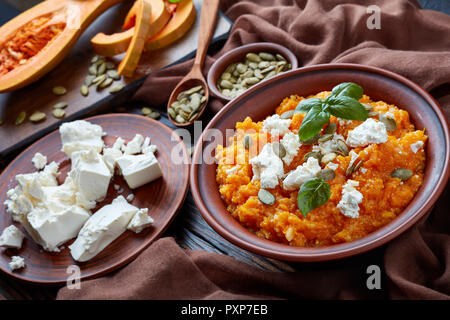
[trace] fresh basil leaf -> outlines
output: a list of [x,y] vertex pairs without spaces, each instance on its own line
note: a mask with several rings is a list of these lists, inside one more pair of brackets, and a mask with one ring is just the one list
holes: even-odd
[[342,96],[337,97],[331,97],[327,103],[326,110],[336,117],[344,119],[353,120],[358,120],[363,121],[368,118],[368,113],[364,106],[355,99],[350,97]]
[[347,83],[342,83],[336,86],[332,89],[331,96],[336,97],[345,96],[353,98],[357,100],[361,99],[363,94],[363,88],[360,86],[354,83],[349,82]]
[[313,106],[308,112],[302,122],[298,132],[299,139],[302,141],[308,140],[320,132],[324,125],[329,122],[330,114],[328,111],[324,111],[321,106]]
[[171,3],[177,3],[181,1],[182,0],[167,0]]
[[309,98],[311,99],[306,99],[301,101],[297,106],[295,110],[296,110],[297,113],[307,113],[312,107],[317,106],[322,106],[324,100],[319,98]]
[[305,218],[309,212],[321,206],[326,203],[329,199],[331,194],[331,189],[329,184],[320,178],[314,178],[304,183],[300,188],[297,199],[297,204],[299,209]]

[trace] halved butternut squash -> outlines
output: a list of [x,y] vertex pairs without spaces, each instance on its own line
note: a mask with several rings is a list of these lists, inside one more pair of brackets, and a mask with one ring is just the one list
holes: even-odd
[[[122,27],[123,30],[127,30],[133,27],[134,27],[136,19],[136,2],[135,2],[127,14]],[[167,0],[163,0],[166,7],[167,12],[172,16],[174,12],[175,12],[178,5],[178,3],[172,3]]]
[[137,0],[138,3],[136,13],[136,25],[134,28],[134,33],[129,46],[126,54],[124,58],[121,62],[118,67],[118,73],[127,77],[131,77],[133,74],[137,66],[144,48],[145,42],[148,37],[148,33],[150,32],[150,21],[152,9],[151,2],[154,0]]
[[26,11],[3,25],[0,29],[0,92],[5,92],[15,90],[39,79],[57,65],[68,53],[82,33],[92,22],[96,18],[107,9],[124,0],[99,0],[83,1],[47,0]]
[[195,7],[192,0],[181,0],[178,4],[177,8],[168,24],[164,28],[161,32],[154,37],[147,41],[145,45],[145,51],[151,51],[156,50],[164,47],[176,41],[182,37],[187,33],[194,23],[196,19],[196,12]]
[[[113,56],[125,52],[129,45],[135,30],[133,26],[136,20],[137,2],[137,0],[128,13],[125,24],[132,27],[123,32],[107,35],[103,33],[99,33],[90,40],[97,54],[104,56]],[[168,22],[170,18],[170,15],[163,0],[150,0],[152,13],[150,20],[150,29],[148,38],[152,38],[161,31]]]

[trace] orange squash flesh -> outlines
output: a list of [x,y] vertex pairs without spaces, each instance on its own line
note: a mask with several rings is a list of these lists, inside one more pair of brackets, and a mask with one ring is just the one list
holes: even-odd
[[171,19],[164,29],[158,34],[154,37],[147,41],[145,45],[145,51],[151,51],[156,50],[164,47],[176,41],[182,37],[187,33],[194,23],[196,18],[196,12],[195,7],[192,0],[181,0],[178,5]]
[[54,68],[68,53],[84,30],[91,24],[93,20],[110,7],[123,0],[101,0],[81,1],[47,0],[26,11],[3,25],[0,29],[0,92],[6,92],[15,90],[37,80]]
[[126,54],[124,58],[121,62],[118,67],[118,73],[127,77],[131,77],[134,73],[139,61],[147,38],[150,31],[150,22],[152,8],[151,4],[152,0],[138,0],[139,3],[136,14],[136,25],[134,28],[134,34],[132,38]]
[[[137,0],[130,10],[125,21],[124,26],[130,27],[126,31],[109,35],[103,33],[99,33],[90,40],[97,54],[110,57],[122,53],[126,51],[134,33],[134,26],[136,19],[137,4]],[[151,18],[149,19],[150,27],[148,38],[154,37],[157,33],[161,31],[168,22],[170,18],[170,15],[163,0],[150,0],[152,11]]]

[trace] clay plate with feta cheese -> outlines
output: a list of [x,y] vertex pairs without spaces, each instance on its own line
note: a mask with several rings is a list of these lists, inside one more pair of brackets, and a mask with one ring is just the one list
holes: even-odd
[[[193,157],[190,179],[192,193],[197,206],[205,219],[214,229],[226,239],[243,248],[268,257],[290,261],[305,262],[332,260],[356,255],[377,247],[393,239],[422,219],[431,209],[446,185],[449,175],[450,145],[449,131],[447,121],[438,104],[428,93],[410,80],[388,71],[372,67],[350,64],[329,64],[301,68],[277,76],[253,87],[226,105],[211,121],[204,132],[215,129],[223,133],[223,137],[212,140],[204,133],[196,147]],[[322,92],[329,92],[337,85],[348,82],[356,83],[364,89],[364,93],[374,101],[381,101],[407,111],[409,119],[418,130],[426,129],[427,140],[424,150],[426,161],[423,173],[423,181],[412,199],[393,219],[368,233],[348,239],[324,239],[318,242],[301,241],[287,232],[284,237],[277,239],[288,225],[276,225],[276,217],[259,222],[252,206],[239,207],[246,199],[260,201],[253,207],[267,207],[259,217],[269,217],[272,212],[269,206],[280,207],[265,191],[256,196],[257,191],[241,186],[238,192],[234,192],[233,183],[224,183],[226,179],[225,175],[219,176],[224,172],[233,179],[240,178],[231,165],[221,165],[221,149],[217,146],[234,143],[239,157],[239,132],[236,139],[227,144],[225,131],[239,126],[244,128],[246,123],[257,131],[259,122],[274,114],[275,110],[281,113],[285,111],[280,104],[285,99],[294,95],[301,97],[310,97]],[[283,201],[283,210],[299,211],[291,205],[295,201]],[[202,157],[208,157],[210,154],[219,158],[219,166],[213,162],[202,161]],[[277,201],[281,198],[267,180],[267,189],[273,193]],[[322,207],[316,207],[315,212],[309,212],[312,218],[317,217]],[[246,164],[244,172],[241,177],[251,177]],[[248,185],[259,185],[262,180],[257,183]],[[351,219],[343,215],[342,219]],[[225,198],[232,194],[231,198]]]
[[[74,240],[69,241],[60,247],[61,252],[47,252],[34,242],[21,225],[13,222],[4,205],[7,191],[16,186],[15,175],[23,173],[36,172],[31,158],[38,152],[48,157],[48,163],[55,160],[59,165],[61,174],[57,178],[59,183],[63,183],[71,167],[70,161],[66,154],[61,151],[61,139],[58,129],[34,143],[14,159],[0,176],[0,203],[2,203],[0,215],[0,231],[14,223],[25,235],[21,250],[0,248],[0,270],[18,279],[29,282],[52,285],[65,284],[74,271],[68,267],[75,265],[80,268],[81,280],[98,277],[112,271],[128,263],[163,234],[175,217],[187,194],[188,186],[189,158],[185,145],[171,129],[159,122],[142,116],[119,114],[110,114],[84,119],[90,122],[101,126],[107,135],[103,138],[106,147],[111,147],[118,136],[130,142],[137,133],[151,138],[151,143],[157,146],[158,150],[155,155],[161,166],[163,177],[134,190],[130,189],[122,176],[116,174],[111,181],[106,198],[93,209],[93,213],[120,195],[126,196],[132,193],[135,198],[129,203],[140,208],[148,208],[149,215],[154,219],[154,224],[137,234],[129,230],[125,232],[91,260],[82,263],[74,261],[68,247]],[[25,260],[25,268],[12,271],[8,265],[12,256],[22,256]],[[175,149],[180,160],[176,163],[170,158]]]

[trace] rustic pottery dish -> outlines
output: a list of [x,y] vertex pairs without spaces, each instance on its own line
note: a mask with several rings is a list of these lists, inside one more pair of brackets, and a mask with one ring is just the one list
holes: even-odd
[[[119,185],[123,196],[133,193],[135,197],[131,203],[137,207],[149,209],[149,214],[154,220],[154,224],[137,235],[128,230],[92,259],[84,263],[76,263],[72,258],[68,247],[73,240],[67,242],[61,252],[54,253],[45,251],[31,239],[29,235],[24,231],[26,238],[23,243],[23,247],[19,250],[3,249],[0,253],[0,270],[14,277],[25,281],[43,284],[64,284],[68,278],[67,267],[76,264],[81,268],[81,279],[94,278],[112,271],[129,262],[163,233],[175,217],[186,196],[188,188],[188,155],[185,147],[181,140],[172,138],[173,131],[159,122],[142,116],[118,114],[110,114],[85,119],[91,122],[102,126],[107,135],[104,139],[106,145],[111,146],[118,136],[131,141],[136,133],[151,137],[152,144],[156,145],[158,149],[156,156],[163,172],[164,177],[134,190],[130,189],[122,176],[115,176],[110,184],[106,199],[97,205],[94,211],[110,202],[119,195],[113,185]],[[58,178],[59,183],[63,182],[70,167],[70,160],[61,150],[60,132],[56,130],[36,142],[20,154],[3,172],[0,177],[0,201],[1,205],[0,222],[0,231],[13,223],[10,214],[6,213],[6,208],[3,204],[6,199],[6,192],[16,184],[14,177],[20,173],[26,173],[36,171],[31,160],[36,152],[40,152],[48,157],[48,162],[55,161],[60,165],[61,174]],[[25,258],[26,268],[11,272],[8,264],[12,255],[19,255]],[[183,160],[183,164],[175,164],[171,159],[172,148],[181,146],[179,157]],[[16,222],[17,227],[23,230]]]
[[241,46],[230,51],[221,56],[211,67],[207,77],[208,85],[212,95],[226,101],[232,100],[233,99],[221,93],[217,85],[218,80],[226,68],[231,64],[240,61],[245,58],[246,54],[252,52],[254,53],[265,52],[282,55],[292,66],[292,71],[298,67],[298,62],[296,56],[287,48],[277,44],[268,42],[262,42],[260,43],[254,43]]
[[[400,235],[427,214],[442,192],[448,180],[450,156],[450,136],[447,121],[438,104],[426,91],[411,81],[397,74],[378,68],[352,64],[330,64],[306,67],[281,74],[253,87],[226,105],[210,122],[195,149],[192,168],[190,173],[192,194],[201,213],[207,222],[222,236],[233,243],[243,248],[268,257],[290,261],[305,262],[332,260],[359,254],[382,245]],[[365,237],[352,242],[317,248],[294,247],[260,238],[249,231],[233,218],[226,208],[217,189],[216,176],[217,164],[207,164],[201,160],[203,150],[215,150],[215,146],[225,143],[225,138],[212,140],[204,136],[208,130],[214,128],[223,133],[248,116],[258,122],[273,113],[275,108],[284,98],[294,94],[306,96],[327,90],[342,82],[353,82],[363,86],[365,94],[369,95],[374,101],[381,100],[393,104],[407,111],[416,128],[426,128],[429,139],[425,149],[427,160],[423,184],[414,198],[404,211],[391,222]]]

